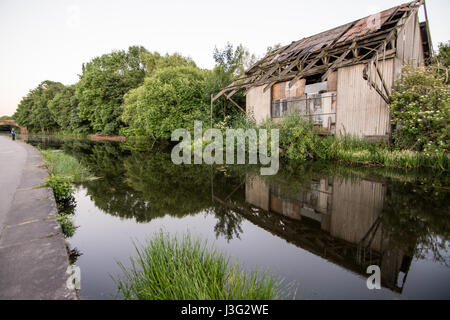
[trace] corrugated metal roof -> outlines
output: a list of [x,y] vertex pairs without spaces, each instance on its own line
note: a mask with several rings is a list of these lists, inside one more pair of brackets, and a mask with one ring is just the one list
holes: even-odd
[[361,19],[306,38],[293,42],[290,44],[277,50],[274,54],[267,56],[260,61],[259,66],[265,66],[285,60],[295,55],[296,56],[302,55],[322,49],[333,43],[341,43],[356,40],[361,37],[367,36],[378,31],[397,11],[408,9],[415,1],[409,3],[403,4],[370,16]]
[[383,11],[378,14],[370,16],[363,18],[354,24],[354,26],[343,35],[341,37],[337,42],[342,42],[352,40],[369,34],[375,32],[380,29],[382,25],[384,25],[389,18],[396,12],[399,7],[396,7]]
[[[331,50],[334,61],[341,63],[352,49],[360,46],[369,50],[364,56],[367,60],[372,56],[368,54],[375,52],[377,47],[382,45],[391,32],[397,27],[401,18],[422,5],[422,1],[415,0],[358,20],[309,37],[304,38],[271,52],[245,72],[240,78],[221,91],[215,98],[230,90],[236,92],[239,88],[260,85],[264,83],[271,83],[289,80],[301,76],[306,72],[323,72],[319,61],[323,58],[329,58]],[[300,63],[304,69],[300,71],[296,68]],[[370,41],[370,47],[367,49],[367,42]],[[317,69],[312,70],[312,66]]]

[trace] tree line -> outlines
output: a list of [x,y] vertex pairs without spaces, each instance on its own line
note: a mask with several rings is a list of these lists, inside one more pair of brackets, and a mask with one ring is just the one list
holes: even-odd
[[[217,93],[238,77],[255,62],[256,58],[241,45],[235,47],[228,43],[223,49],[214,49],[215,68],[208,70],[199,68],[192,59],[177,53],[162,55],[157,52],[151,52],[141,46],[132,46],[126,50],[116,51],[97,57],[82,65],[82,72],[77,83],[67,86],[61,83],[48,80],[42,82],[22,99],[13,117],[19,125],[27,127],[29,132],[62,132],[80,134],[98,133],[111,135],[148,136],[158,139],[169,139],[172,131],[178,128],[192,129],[194,120],[209,122],[211,95]],[[450,42],[439,44],[439,51],[433,58],[430,65],[422,68],[404,70],[402,79],[398,81],[391,97],[390,109],[393,123],[400,123],[394,134],[394,143],[400,148],[434,153],[442,151],[447,152],[450,147],[448,140],[450,112],[449,81],[448,70],[450,63]],[[215,103],[212,119],[222,127],[231,127],[244,119],[237,116],[242,112],[222,96]],[[245,106],[245,97],[242,92],[238,92],[232,97],[240,106]],[[280,46],[268,47],[268,53]]]
[[[97,57],[82,65],[82,72],[77,83],[72,85],[65,85],[59,82],[45,80],[32,90],[21,100],[13,117],[21,126],[26,126],[30,132],[60,132],[80,134],[95,133],[113,135],[117,134],[150,136],[163,139],[168,137],[175,128],[189,128],[193,126],[193,119],[209,121],[209,109],[211,96],[230,83],[255,61],[255,56],[250,54],[241,44],[236,47],[228,43],[224,48],[214,50],[215,67],[211,70],[200,69],[192,59],[177,53],[162,55],[157,52],[151,52],[141,46],[132,46],[125,50],[119,50]],[[226,115],[234,115],[240,111],[222,97],[217,104],[213,117],[218,120],[223,120]],[[240,105],[245,105],[245,97],[241,94],[236,94],[235,99]]]

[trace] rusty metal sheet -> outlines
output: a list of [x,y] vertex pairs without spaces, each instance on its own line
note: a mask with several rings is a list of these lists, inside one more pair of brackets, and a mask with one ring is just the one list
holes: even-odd
[[[269,54],[258,62],[246,72],[246,78],[241,84],[241,86],[247,86],[253,83],[260,85],[257,80],[269,78],[274,78],[273,82],[284,80],[286,75],[293,68],[288,66],[301,62],[303,64],[302,59],[312,54],[320,53],[309,62],[310,64],[320,60],[320,56],[321,50],[329,50],[333,48],[338,48],[337,56],[348,49],[347,42],[349,46],[374,34],[393,17],[398,12],[403,12],[412,10],[418,6],[417,0],[380,12],[379,14],[370,16],[335,28],[291,43]],[[279,65],[281,70],[287,70],[281,77],[271,71],[274,65]],[[382,37],[379,38],[380,44],[383,40]],[[278,87],[274,89],[278,94]],[[283,94],[279,91],[280,98]],[[335,86],[330,83],[331,88]]]
[[349,30],[337,41],[340,42],[349,41],[362,36],[375,32],[380,29],[383,24],[395,13],[398,7],[395,7],[373,15],[364,18],[360,20]]

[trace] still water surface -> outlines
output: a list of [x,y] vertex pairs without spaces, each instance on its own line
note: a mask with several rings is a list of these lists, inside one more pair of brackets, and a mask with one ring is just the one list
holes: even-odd
[[[113,299],[118,297],[114,279],[121,274],[117,261],[129,265],[128,258],[135,255],[133,242],[142,243],[161,230],[180,235],[188,232],[209,242],[248,269],[259,267],[285,279],[285,284],[294,281],[298,284],[297,299],[450,299],[450,234],[449,175],[440,173],[342,166],[337,164],[313,163],[284,165],[275,177],[260,177],[258,168],[239,166],[177,166],[171,163],[169,151],[153,146],[152,151],[144,151],[148,146],[131,143],[94,142],[87,140],[29,136],[24,140],[41,148],[60,149],[77,158],[100,179],[77,185],[74,221],[78,228],[74,236],[67,241],[81,254],[74,263],[81,268],[81,299]],[[379,265],[381,269],[382,290],[369,291],[366,285],[368,265]]]

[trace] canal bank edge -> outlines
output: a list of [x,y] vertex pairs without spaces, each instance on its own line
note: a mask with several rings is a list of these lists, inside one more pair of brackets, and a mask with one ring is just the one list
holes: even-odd
[[77,299],[77,295],[74,289],[69,288],[71,277],[65,240],[60,225],[54,218],[58,214],[53,192],[49,187],[41,187],[49,174],[43,165],[43,158],[40,152],[32,146],[16,141],[18,145],[26,150],[26,157],[21,176],[11,204],[3,222],[3,228],[0,232],[0,299],[9,300],[70,300]]

